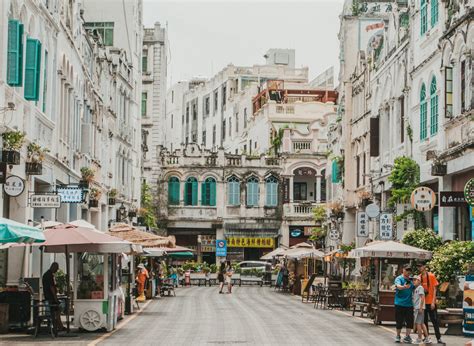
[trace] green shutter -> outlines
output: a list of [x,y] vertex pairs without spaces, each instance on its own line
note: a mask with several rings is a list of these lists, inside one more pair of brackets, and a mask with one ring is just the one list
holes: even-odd
[[8,41],[7,68],[7,83],[12,86],[22,86],[23,49],[22,38],[23,40],[23,25],[17,20],[9,20],[8,29]]
[[210,201],[209,205],[212,206],[216,206],[216,182],[213,180],[212,180],[207,184],[209,184],[210,196]]
[[198,196],[198,182],[196,181],[194,181],[190,184],[192,184],[192,199],[191,203],[194,207],[195,206],[198,204],[197,198]]
[[341,179],[340,165],[339,164],[335,159],[333,162],[332,160],[332,174],[331,179],[332,183],[340,183]]
[[26,48],[25,73],[25,77],[24,96],[26,100],[31,100],[38,101],[39,97],[40,74],[41,56],[41,44],[39,40],[35,39],[28,38]]
[[169,198],[168,196],[169,204],[172,205],[179,205],[179,197],[180,183],[174,179],[173,178],[169,180],[168,185],[168,192]]

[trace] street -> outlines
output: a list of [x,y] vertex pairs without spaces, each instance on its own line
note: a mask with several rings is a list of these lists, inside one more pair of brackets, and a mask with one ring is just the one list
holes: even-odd
[[178,289],[176,297],[166,297],[151,303],[141,315],[103,341],[99,345],[133,344],[139,340],[141,345],[201,345],[224,344],[270,345],[393,345],[392,334],[383,329],[356,318],[349,317],[339,312],[313,309],[313,304],[302,304],[296,297],[276,292],[266,287],[236,287],[232,295],[218,293],[218,288],[200,287]]

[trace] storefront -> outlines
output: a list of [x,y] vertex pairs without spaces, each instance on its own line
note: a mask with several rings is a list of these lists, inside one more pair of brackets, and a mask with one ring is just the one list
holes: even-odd
[[210,264],[215,263],[216,259],[215,252],[216,230],[212,229],[198,229],[200,228],[190,229],[170,228],[168,231],[168,235],[173,235],[176,239],[176,243],[189,249],[194,250],[195,256],[195,260],[199,260]]

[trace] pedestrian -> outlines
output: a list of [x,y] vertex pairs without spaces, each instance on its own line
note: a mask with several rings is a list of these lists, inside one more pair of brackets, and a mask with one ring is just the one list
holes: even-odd
[[406,334],[402,341],[405,343],[411,343],[412,341],[410,334],[413,327],[414,317],[414,313],[412,296],[414,288],[413,282],[411,280],[410,276],[412,271],[410,266],[405,266],[401,275],[398,276],[395,280],[395,299],[394,303],[395,307],[396,333],[395,343],[401,343],[401,333],[404,323],[406,327]]
[[415,287],[413,295],[414,322],[418,336],[418,338],[415,342],[415,344],[431,344],[431,340],[428,333],[424,320],[425,315],[424,312],[426,303],[425,300],[425,290],[421,284],[421,280],[420,276],[413,276],[413,283]]
[[436,296],[437,287],[439,284],[434,274],[428,271],[425,263],[421,262],[418,265],[418,267],[421,279],[421,283],[425,291],[425,301],[426,303],[424,317],[424,322],[429,334],[428,319],[432,322],[438,344],[443,344],[439,327],[439,323],[437,315]]
[[220,290],[219,289],[219,294],[223,294],[224,283],[225,279],[225,275],[226,269],[225,262],[223,261],[220,266],[218,274],[218,279]]
[[[59,266],[57,262],[53,262],[48,270],[43,274],[42,279],[43,290],[44,298],[48,305],[51,314],[53,319],[53,324],[57,332],[64,329],[61,319],[59,306],[60,304],[57,295],[58,292],[55,277],[55,273],[59,270]],[[66,283],[69,284],[69,282]]]
[[225,271],[226,275],[225,279],[227,284],[227,293],[230,294],[232,293],[232,281],[233,269],[230,261],[227,261],[227,263]]
[[145,292],[145,284],[147,279],[149,279],[149,275],[147,270],[144,265],[141,263],[136,267],[138,268],[138,272],[136,277],[138,294],[137,301],[142,301],[142,302],[146,300],[144,290]]

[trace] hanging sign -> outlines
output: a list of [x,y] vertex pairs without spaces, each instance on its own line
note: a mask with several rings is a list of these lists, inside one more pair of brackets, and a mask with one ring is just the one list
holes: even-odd
[[60,197],[61,203],[83,203],[84,201],[84,193],[83,189],[76,185],[66,185],[68,186],[58,187],[57,189],[57,193]]
[[337,229],[331,229],[329,233],[329,236],[330,240],[338,240],[339,238],[339,231],[338,233]]
[[444,192],[440,192],[439,205],[441,207],[451,207],[462,206],[466,206],[466,202],[465,197],[463,192],[453,191],[442,191]]
[[228,247],[232,247],[253,248],[273,248],[274,246],[274,238],[267,238],[247,237],[228,237],[227,239],[228,243]]
[[464,196],[466,201],[470,206],[474,206],[474,178],[471,178],[466,184],[464,190]]
[[367,204],[365,211],[368,217],[373,218],[375,218],[379,216],[380,212],[380,208],[377,204],[373,203],[372,203],[368,205]]
[[297,228],[290,230],[290,237],[294,238],[298,238],[302,236],[300,235],[303,235],[303,231],[301,229]]
[[366,212],[357,212],[357,236],[360,237],[368,237],[369,234],[368,229],[368,217]]
[[12,197],[16,197],[22,194],[25,188],[24,180],[17,176],[13,175],[6,178],[5,183],[3,188],[5,193],[9,196]]
[[34,208],[60,208],[61,204],[61,199],[59,195],[53,194],[35,194],[31,196],[30,201],[30,206]]
[[435,192],[431,189],[427,187],[418,187],[412,192],[411,197],[411,203],[412,207],[418,211],[427,211],[432,210],[436,203],[436,196]]
[[391,240],[393,237],[393,215],[390,213],[381,213],[380,218],[380,239],[383,240]]
[[286,177],[283,181],[283,203],[289,203],[290,201],[290,180],[287,178]]
[[217,257],[226,257],[227,255],[227,241],[225,240],[216,240],[216,249],[215,247]]

